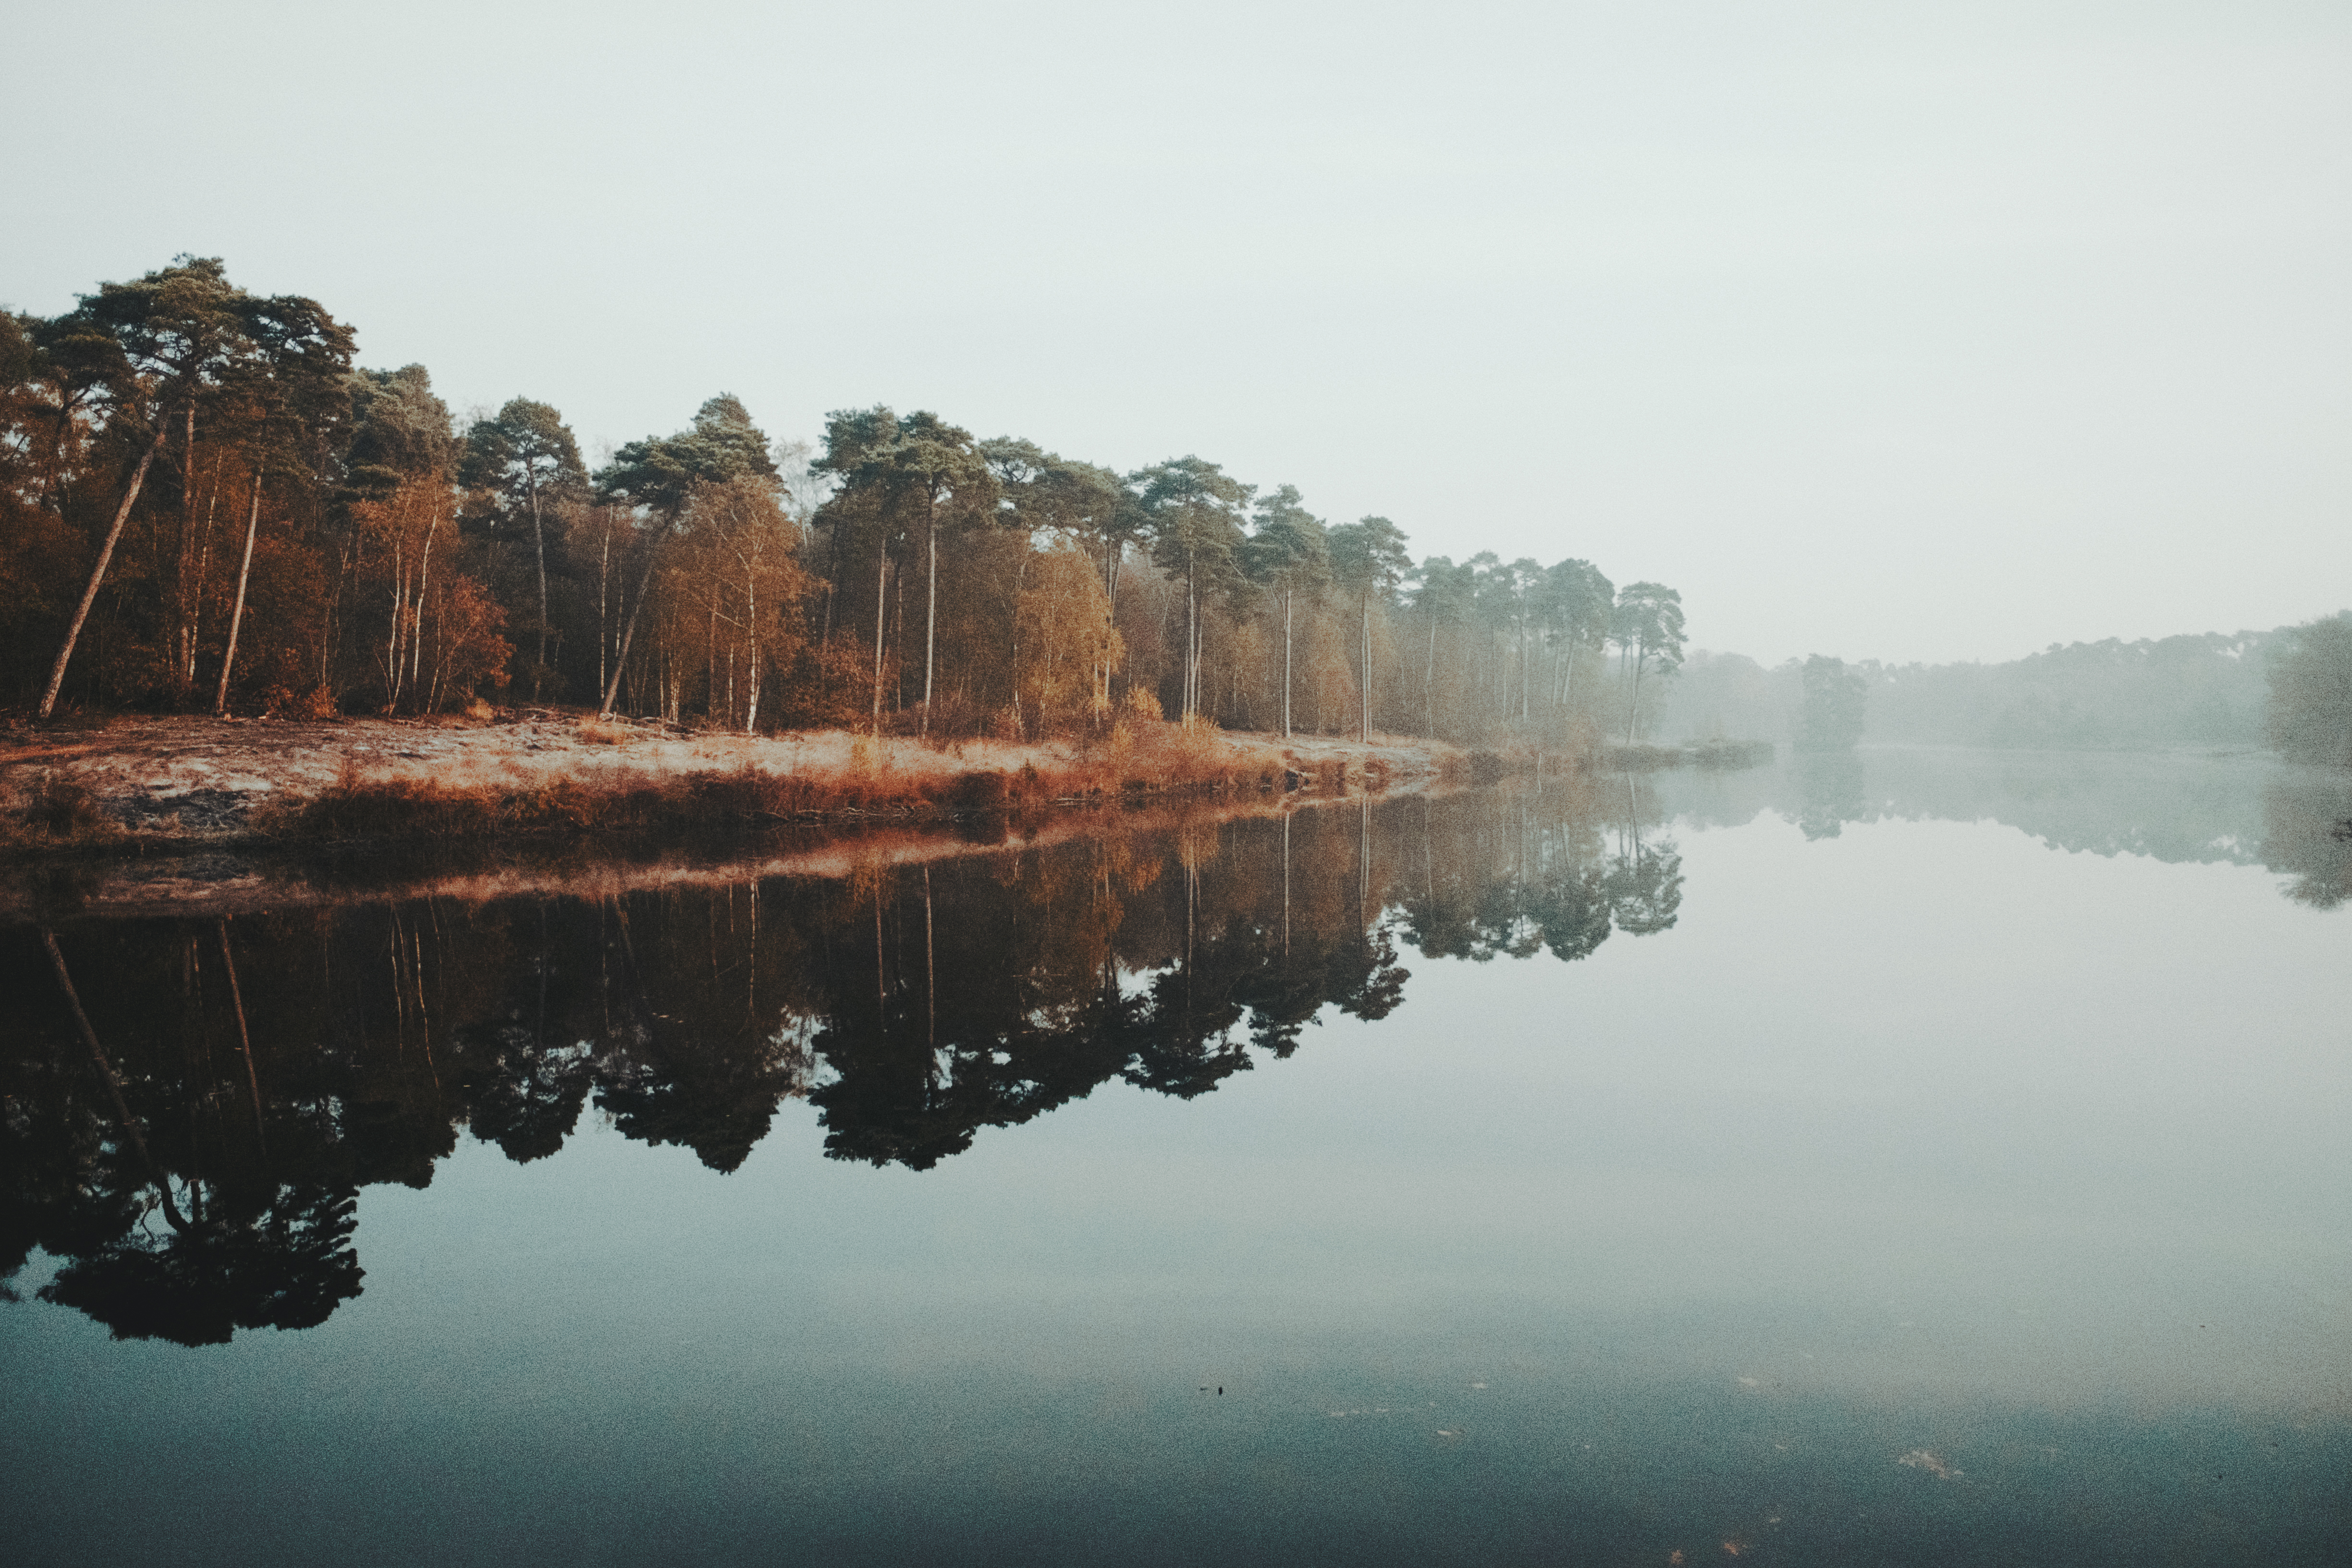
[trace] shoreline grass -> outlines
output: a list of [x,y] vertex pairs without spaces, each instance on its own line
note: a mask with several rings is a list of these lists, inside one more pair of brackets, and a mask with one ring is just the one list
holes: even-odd
[[0,857],[15,859],[145,854],[170,850],[625,836],[697,841],[793,825],[983,822],[1084,805],[1198,798],[1220,802],[1381,795],[1399,788],[1493,784],[1514,775],[1678,766],[1742,766],[1770,759],[1770,748],[1730,743],[1556,751],[1516,743],[1474,751],[1417,738],[1381,736],[1369,744],[1330,736],[1276,737],[1157,720],[1124,721],[1100,735],[1024,743],[970,738],[927,743],[909,737],[828,731],[756,738],[544,710],[503,714],[494,722],[348,721],[283,728],[134,720],[97,731],[68,752],[47,742],[0,759]]

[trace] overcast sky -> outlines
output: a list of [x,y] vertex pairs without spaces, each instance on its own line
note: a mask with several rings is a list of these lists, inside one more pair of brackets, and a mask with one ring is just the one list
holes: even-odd
[[1193,451],[1264,487],[1294,482],[1328,520],[1391,515],[1421,553],[1574,556],[1682,590],[1695,645],[1780,658],[2010,658],[2053,642],[2274,626],[2352,602],[2352,5],[2258,1],[1897,5],[1706,0],[1518,5],[390,5],[78,4],[13,8],[1,110],[0,303],[43,313],[186,252],[221,256],[248,289],[310,294],[356,327],[365,364],[424,363],[457,407],[528,395],[558,405],[588,447],[683,426],[704,396],[733,390],[773,435],[817,437],[826,410],[883,402],[1122,468]]

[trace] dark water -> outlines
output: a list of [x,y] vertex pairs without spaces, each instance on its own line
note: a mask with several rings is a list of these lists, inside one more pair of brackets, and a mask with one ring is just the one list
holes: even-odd
[[867,866],[832,879],[637,870],[593,896],[382,900],[289,885],[282,906],[224,920],[56,918],[0,931],[7,996],[0,1258],[17,1301],[0,1307],[0,1560],[52,1563],[2341,1563],[2352,1506],[2352,1031],[2345,1024],[2352,789],[2254,760],[1872,752],[1748,773],[1513,788]]

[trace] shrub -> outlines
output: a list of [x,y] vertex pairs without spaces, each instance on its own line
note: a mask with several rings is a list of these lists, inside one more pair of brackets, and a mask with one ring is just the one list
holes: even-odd
[[954,779],[948,794],[947,804],[961,810],[982,810],[1002,807],[1011,795],[1011,779],[1002,771],[983,771],[962,774]]
[[577,732],[583,742],[593,744],[623,744],[631,737],[632,730],[625,724],[605,720],[596,715],[585,715],[578,722]]
[[119,838],[124,829],[100,806],[96,797],[79,781],[50,772],[43,777],[18,815],[25,836],[35,841],[54,844],[88,844]]

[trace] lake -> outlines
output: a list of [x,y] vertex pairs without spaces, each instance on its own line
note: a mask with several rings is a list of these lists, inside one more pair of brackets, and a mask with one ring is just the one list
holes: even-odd
[[710,854],[551,863],[475,898],[364,864],[298,873],[222,915],[108,913],[63,879],[0,934],[8,992],[0,1268],[0,1457],[12,1561],[283,1563],[2337,1563],[2352,1513],[2352,784],[2252,757],[1886,750],[1727,773],[1584,777],[1237,816],[968,824],[961,842],[840,839],[836,875],[753,876]]

